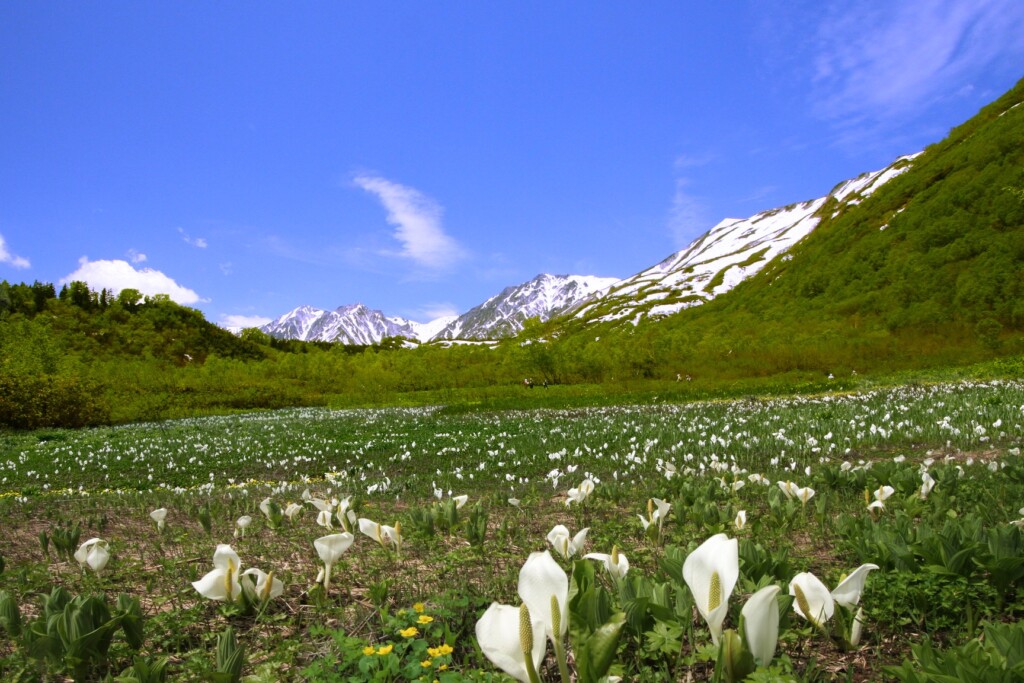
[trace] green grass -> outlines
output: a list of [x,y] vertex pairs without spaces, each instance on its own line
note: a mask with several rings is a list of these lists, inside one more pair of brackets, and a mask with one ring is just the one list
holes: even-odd
[[[735,629],[744,599],[767,582],[783,587],[798,571],[811,571],[831,588],[859,563],[875,562],[862,601],[868,621],[862,643],[850,653],[811,628],[783,602],[782,635],[774,672],[801,680],[873,680],[909,656],[915,630],[927,629],[936,644],[960,644],[979,634],[983,620],[1017,620],[1022,607],[1017,578],[996,567],[991,535],[1002,529],[1011,534],[1000,543],[1021,544],[1020,532],[1010,525],[1024,496],[1024,472],[1018,452],[1024,443],[1024,385],[1009,380],[875,387],[871,391],[637,405],[567,406],[557,387],[529,391],[528,401],[559,401],[563,407],[333,410],[297,409],[82,430],[53,430],[5,435],[0,442],[0,512],[6,521],[1,585],[19,605],[26,622],[38,612],[38,595],[59,584],[75,594],[99,591],[140,597],[145,617],[145,659],[167,657],[171,680],[204,681],[213,675],[216,638],[230,623],[248,652],[245,674],[266,680],[367,680],[391,666],[416,671],[413,659],[444,642],[452,647],[443,680],[486,680],[497,671],[476,648],[475,622],[492,600],[516,605],[517,573],[530,552],[544,549],[546,533],[556,524],[590,529],[585,552],[609,552],[614,545],[629,557],[632,590],[661,592],[673,601],[689,599],[677,564],[703,540],[720,531],[740,539],[742,569],[725,624]],[[613,661],[625,680],[706,679],[716,667],[708,633],[696,612],[652,611],[634,606]],[[329,532],[315,524],[311,505],[295,520],[274,527],[258,509],[268,495],[283,508],[308,488],[317,497],[348,496],[359,515],[390,525],[400,521],[405,539],[400,557],[360,535],[335,570],[329,595],[315,581],[319,562],[311,540]],[[273,570],[286,590],[260,612],[206,602],[188,585],[210,570],[215,544],[231,542],[246,567]],[[109,541],[113,559],[101,575],[81,571],[73,560],[43,554],[38,536],[77,526],[82,540],[97,536]],[[60,675],[60,664],[38,664],[18,639],[0,635],[0,676],[8,681]],[[638,520],[652,496],[672,504],[662,540],[645,534]],[[130,666],[133,652],[119,635],[93,681]],[[750,482],[752,473],[816,489],[807,505],[787,499],[778,486]],[[411,640],[400,635],[416,602],[436,621]],[[593,565],[611,607],[623,608],[634,599],[609,582],[591,560],[576,560]],[[471,497],[454,519],[429,514],[440,509],[434,494]],[[598,483],[583,505],[565,506],[566,492],[587,477]],[[895,488],[882,513],[868,513],[863,496],[886,485]],[[941,536],[974,559],[948,565],[935,540]],[[159,506],[169,509],[167,530],[159,535],[148,513]],[[927,499],[920,498],[921,468],[926,466],[938,483]],[[246,514],[255,519],[242,538],[234,537],[235,520]],[[483,540],[469,532],[474,514],[487,517]],[[748,525],[738,532],[732,523],[739,509],[747,511]],[[914,561],[906,566],[893,551],[904,544]],[[208,535],[198,520],[209,509],[212,525]],[[549,659],[544,680],[559,678]],[[492,401],[528,400],[496,393]]]

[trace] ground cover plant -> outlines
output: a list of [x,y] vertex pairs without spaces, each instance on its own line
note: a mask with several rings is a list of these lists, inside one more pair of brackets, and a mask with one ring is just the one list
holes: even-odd
[[487,412],[423,408],[360,410],[295,409],[81,430],[51,430],[0,435],[0,513],[5,521],[0,572],[0,675],[4,680],[255,681],[542,680],[941,680],[955,670],[986,680],[1017,680],[1022,657],[1019,584],[1024,577],[1024,465],[1024,382],[992,381],[906,386],[858,393],[689,403]]

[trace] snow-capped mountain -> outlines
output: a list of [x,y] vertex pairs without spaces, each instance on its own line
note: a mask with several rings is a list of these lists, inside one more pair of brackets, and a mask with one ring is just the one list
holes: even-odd
[[[378,343],[386,337],[402,336],[417,339],[424,329],[429,332],[432,324],[420,324],[397,317],[387,317],[380,311],[370,309],[361,303],[339,307],[332,312],[308,306],[300,306],[259,329],[271,336],[284,339],[297,339],[305,341],[328,341],[356,345],[366,345]],[[440,323],[434,321],[433,328],[440,327]]]
[[562,313],[581,300],[600,292],[620,281],[616,278],[605,278],[593,276],[542,274],[525,283],[505,288],[502,292],[470,310],[446,326],[432,338],[439,340],[462,339],[494,339],[513,336],[523,329],[524,321],[536,317],[543,321]]
[[360,304],[349,305],[330,311],[303,305],[258,329],[276,338],[334,342],[365,345],[378,343],[386,337],[402,336],[422,342],[434,340],[491,340],[514,335],[521,330],[526,319],[534,317],[546,320],[562,312],[583,299],[616,283],[619,279],[577,275],[561,276],[543,274],[526,283],[510,287],[460,316],[446,316],[424,323],[389,316]]
[[572,317],[594,322],[625,320],[635,324],[645,317],[665,316],[705,302],[731,289],[754,274],[809,234],[819,223],[824,209],[836,214],[846,206],[856,204],[886,182],[909,168],[916,154],[900,158],[886,169],[864,174],[839,184],[825,197],[759,213],[749,218],[723,220],[684,249],[670,256],[657,265],[621,281],[581,303],[571,313]]

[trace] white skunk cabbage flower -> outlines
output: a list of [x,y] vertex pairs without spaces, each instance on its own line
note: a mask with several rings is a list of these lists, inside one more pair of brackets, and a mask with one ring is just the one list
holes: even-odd
[[858,606],[864,586],[867,575],[870,571],[880,569],[876,564],[867,563],[860,566],[842,580],[836,588],[831,592],[831,596],[834,601],[846,608],[851,610]]
[[245,530],[252,522],[252,517],[248,515],[243,515],[236,520],[236,527],[234,535],[237,539],[240,536],[244,538]]
[[152,511],[150,514],[151,519],[156,523],[158,531],[163,531],[166,526],[166,517],[168,512],[166,508],[160,508]]
[[789,594],[795,597],[793,607],[796,612],[815,626],[822,629],[834,614],[834,600],[827,588],[816,576],[808,572],[802,572],[793,577],[789,585]]
[[533,617],[525,603],[518,608],[493,602],[478,621],[475,628],[476,636],[481,649],[490,661],[506,673],[522,683],[531,683],[531,671],[534,677],[546,653],[546,643],[544,623]]
[[100,538],[93,538],[84,542],[75,553],[74,557],[83,568],[87,568],[97,573],[101,572],[108,563],[110,555],[108,543]]
[[336,534],[328,535],[314,540],[314,546],[320,558],[324,563],[323,580],[325,592],[329,589],[330,578],[333,565],[339,560],[342,555],[354,542],[354,537],[349,531]]
[[744,529],[746,525],[747,521],[747,515],[745,510],[739,510],[734,520],[734,524],[735,528],[739,531]]
[[389,545],[394,545],[396,551],[400,551],[402,542],[402,538],[400,524],[397,522],[395,527],[380,524],[366,518],[359,518],[358,523],[360,532],[378,542],[382,548],[387,549]]
[[585,559],[593,559],[601,561],[604,565],[606,570],[613,579],[618,580],[623,578],[628,573],[629,567],[629,563],[625,554],[618,550],[617,546],[613,546],[612,554],[596,553],[589,553],[584,556]]
[[728,600],[738,579],[739,573],[738,540],[730,539],[723,533],[711,537],[689,555],[684,562],[682,572],[683,578],[694,597],[698,610],[707,622],[714,644],[718,644],[728,607]]
[[569,620],[567,608],[569,585],[566,573],[553,558],[548,550],[532,553],[522,567],[519,575],[518,592],[520,597],[530,610],[531,615],[542,622],[545,634],[554,643],[566,635]]
[[578,532],[575,536],[571,536],[569,530],[563,525],[557,525],[547,534],[547,540],[558,553],[564,558],[569,559],[581,550],[590,528],[585,528]]
[[782,589],[776,585],[769,585],[759,590],[749,598],[741,611],[744,627],[743,637],[758,666],[767,666],[773,658],[776,650],[779,632],[779,609],[776,596]]
[[333,529],[333,512],[329,509],[319,510],[316,520],[317,524],[329,530]]
[[214,569],[197,581],[192,582],[193,587],[204,597],[213,600],[219,600],[234,601],[239,595],[242,589],[239,579],[241,567],[241,561],[236,552],[228,544],[219,544],[216,549],[213,558]]
[[647,530],[651,524],[656,524],[657,528],[661,529],[671,507],[671,504],[663,500],[656,498],[651,498],[648,502],[648,514],[646,517],[641,514],[637,514],[640,520],[644,529]]
[[588,478],[583,481],[578,488],[570,488],[567,494],[569,496],[565,502],[566,506],[570,506],[573,502],[578,503],[582,503],[593,492],[595,485],[593,481]]
[[278,579],[273,576],[273,572],[268,573],[256,568],[250,568],[241,573],[244,576],[253,576],[253,590],[256,598],[262,602],[266,602],[281,595],[284,589],[283,583]]

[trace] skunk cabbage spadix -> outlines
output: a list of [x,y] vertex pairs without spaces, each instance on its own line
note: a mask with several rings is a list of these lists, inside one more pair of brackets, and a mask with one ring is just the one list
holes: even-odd
[[493,602],[478,621],[475,629],[477,640],[483,652],[492,663],[522,683],[529,683],[531,679],[527,664],[523,644],[530,645],[529,655],[532,659],[533,671],[539,668],[546,651],[546,640],[544,626],[540,620],[534,618],[527,609],[525,616],[528,620],[524,624],[521,619],[522,609]]
[[743,622],[743,637],[749,650],[758,666],[767,666],[773,658],[776,650],[779,632],[779,609],[776,596],[782,589],[776,585],[770,585],[761,589],[749,598],[741,611]]
[[216,549],[213,558],[214,569],[197,581],[192,582],[193,587],[204,597],[214,600],[221,600],[234,601],[242,590],[239,580],[239,574],[241,567],[241,562],[238,555],[229,545],[219,544]]
[[738,541],[721,533],[709,538],[688,556],[684,562],[682,572],[683,578],[693,595],[697,608],[706,621],[712,636],[713,643],[717,645],[728,606],[728,600],[739,577]]
[[814,625],[821,628],[834,616],[834,601],[826,586],[814,574],[803,572],[796,575],[789,584],[789,594],[795,597],[793,606],[795,611]]

